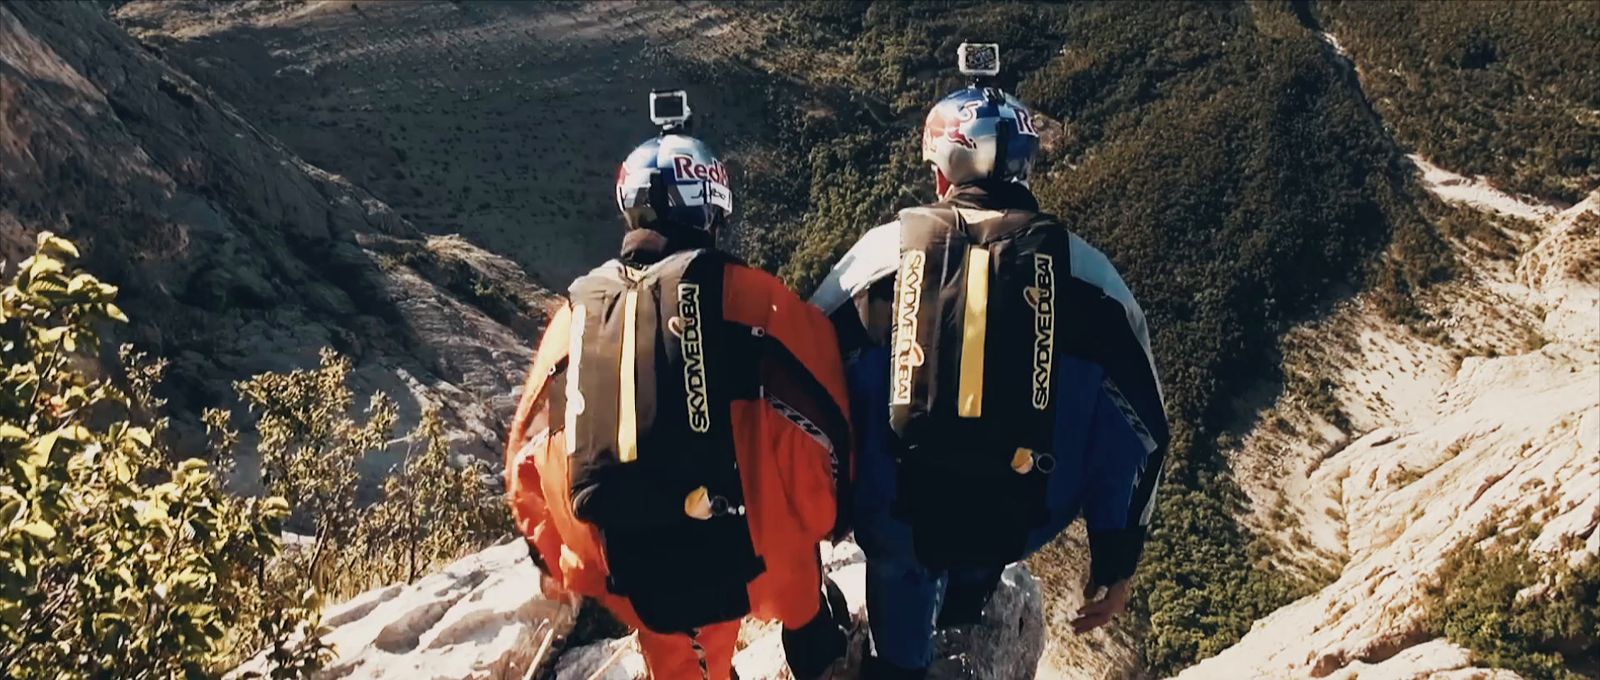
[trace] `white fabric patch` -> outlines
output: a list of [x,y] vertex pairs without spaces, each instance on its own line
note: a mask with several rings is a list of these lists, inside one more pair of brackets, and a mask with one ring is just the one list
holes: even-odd
[[1148,327],[1143,313],[1131,292],[1107,257],[1076,234],[1070,234],[1071,272],[1074,277],[1096,286],[1123,306],[1130,327],[1141,344],[1150,366],[1151,375],[1155,380],[1159,398],[1164,404],[1164,396],[1150,343]]
[[872,284],[893,273],[899,265],[901,223],[897,220],[868,230],[838,262],[812,295],[810,302],[825,313],[830,315]]

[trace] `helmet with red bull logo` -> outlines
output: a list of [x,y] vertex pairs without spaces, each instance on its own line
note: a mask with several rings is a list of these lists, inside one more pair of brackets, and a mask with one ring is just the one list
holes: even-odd
[[707,145],[696,138],[681,134],[664,134],[644,142],[634,149],[619,167],[616,183],[616,202],[632,227],[647,226],[661,221],[708,231],[727,223],[733,212],[733,196],[728,170]]
[[937,169],[938,194],[943,195],[950,187],[987,179],[1026,182],[1039,146],[1039,138],[1032,113],[1021,101],[997,88],[972,86],[952,93],[937,103],[930,111],[925,122],[922,141],[922,158]]

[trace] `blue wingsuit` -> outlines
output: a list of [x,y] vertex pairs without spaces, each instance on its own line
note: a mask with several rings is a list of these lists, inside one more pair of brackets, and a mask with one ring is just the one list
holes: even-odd
[[[1113,266],[1102,254],[1073,234],[1070,238],[1070,274],[1061,286],[1063,318],[1056,323],[1088,329],[1089,340],[1063,350],[1052,377],[1055,403],[1054,468],[1046,483],[1047,520],[1029,531],[1027,553],[1044,546],[1081,514],[1089,527],[1092,583],[1105,586],[1132,576],[1140,556],[1169,439],[1167,423],[1143,314]],[[923,669],[932,661],[934,628],[976,621],[998,583],[1004,564],[933,569],[920,563],[913,549],[912,530],[893,513],[897,480],[896,435],[889,425],[889,390],[894,278],[900,261],[900,220],[867,232],[834,268],[811,298],[835,323],[846,360],[853,414],[858,433],[857,477],[852,500],[855,537],[866,554],[869,619],[877,658],[899,669]],[[1022,184],[993,182],[957,188],[939,207],[960,209],[969,224],[1010,211],[1039,212],[1036,200]]]

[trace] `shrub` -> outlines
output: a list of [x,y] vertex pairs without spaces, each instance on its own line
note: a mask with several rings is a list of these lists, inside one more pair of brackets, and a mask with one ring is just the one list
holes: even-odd
[[381,394],[373,396],[366,410],[366,422],[358,423],[349,416],[354,397],[347,384],[351,362],[325,349],[318,369],[262,374],[234,385],[257,419],[262,477],[268,492],[284,497],[295,510],[295,518],[313,527],[312,549],[295,553],[292,560],[303,567],[305,580],[324,591],[335,577],[350,573],[349,557],[335,548],[349,544],[360,522],[357,499],[357,465],[368,453],[385,447],[398,415],[395,404]]
[[1548,565],[1551,556],[1536,557],[1529,549],[1530,536],[1538,534],[1535,527],[1525,527],[1517,536],[1482,548],[1483,532],[1462,541],[1450,550],[1425,601],[1427,626],[1433,634],[1441,635],[1472,651],[1475,662],[1511,669],[1532,679],[1577,680],[1596,668],[1579,669],[1579,664],[1600,659],[1600,560],[1590,556],[1577,565],[1558,561]]
[[380,394],[373,395],[360,422],[350,416],[355,397],[348,384],[351,363],[330,350],[324,350],[319,368],[258,375],[235,386],[257,418],[262,475],[269,491],[287,497],[295,510],[293,520],[313,529],[310,543],[288,553],[275,567],[273,578],[278,590],[295,591],[309,587],[331,596],[345,597],[397,581],[413,582],[428,571],[510,534],[510,519],[501,499],[486,482],[487,473],[479,463],[452,468],[444,422],[436,409],[428,408],[409,440],[408,456],[386,479],[376,500],[363,504],[357,470],[364,457],[388,447],[397,417],[396,404]]
[[140,417],[153,411],[147,380],[159,377],[160,366],[131,365],[132,389],[126,391],[88,370],[98,349],[97,323],[127,320],[114,303],[117,289],[75,269],[76,247],[64,240],[43,232],[35,256],[23,261],[0,293],[0,485],[0,665],[10,677],[194,677],[215,674],[230,656],[229,630],[241,610],[272,612],[266,636],[276,642],[280,671],[294,673],[317,667],[324,651],[304,610],[265,601],[258,574],[279,551],[278,531],[290,508],[283,498],[241,499],[225,494],[210,464],[197,458],[176,459],[160,442],[165,420]]
[[432,567],[454,560],[464,552],[509,533],[512,527],[502,499],[485,483],[487,472],[476,464],[453,469],[449,462],[449,443],[438,410],[428,410],[412,437],[414,450],[402,467],[385,480],[382,500],[365,510],[350,550],[367,563],[362,572],[370,584],[398,581],[413,582]]
[[[163,402],[152,395],[166,365],[124,348],[122,381],[94,375],[100,324],[127,319],[114,303],[116,289],[72,267],[78,252],[70,242],[44,233],[35,256],[22,262],[0,293],[0,560],[0,666],[8,678],[127,678],[214,677],[260,652],[262,673],[274,678],[302,677],[326,664],[332,650],[321,638],[320,612],[324,593],[346,595],[397,580],[413,581],[426,571],[509,533],[509,518],[479,465],[451,468],[443,419],[430,409],[413,435],[411,455],[371,505],[359,500],[357,466],[368,453],[387,447],[398,414],[394,402],[375,394],[360,421],[351,417],[350,362],[326,350],[318,368],[258,375],[235,386],[256,417],[262,475],[271,497],[241,498],[225,492],[219,477],[239,439],[225,410],[208,410],[203,417],[213,444],[198,456],[180,457],[163,445]],[[311,544],[283,551],[280,534],[288,521],[312,528]]]

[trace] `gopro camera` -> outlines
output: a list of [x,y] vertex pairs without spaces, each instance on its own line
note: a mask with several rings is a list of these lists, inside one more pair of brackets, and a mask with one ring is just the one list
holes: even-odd
[[962,42],[958,48],[958,65],[961,73],[975,77],[990,77],[997,76],[1000,71],[999,46],[997,43],[970,43]]
[[665,129],[683,127],[690,117],[691,111],[687,101],[687,93],[683,90],[655,90],[650,93],[650,115],[653,123]]

